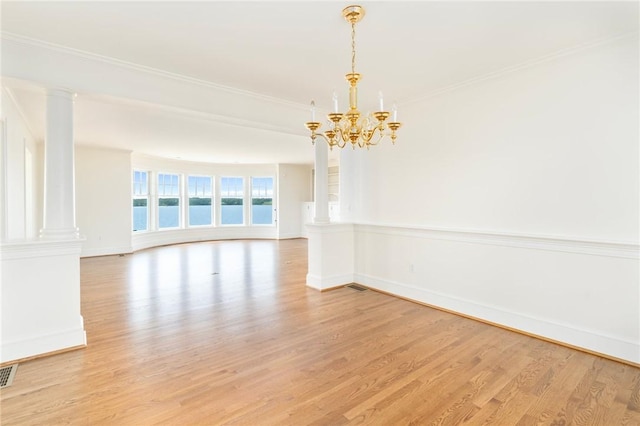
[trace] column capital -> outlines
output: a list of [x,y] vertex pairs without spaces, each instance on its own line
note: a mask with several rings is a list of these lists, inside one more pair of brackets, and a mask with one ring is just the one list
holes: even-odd
[[76,94],[75,92],[69,89],[63,88],[48,88],[47,91],[47,96],[52,97],[59,97],[69,99],[73,101],[74,97],[75,99]]

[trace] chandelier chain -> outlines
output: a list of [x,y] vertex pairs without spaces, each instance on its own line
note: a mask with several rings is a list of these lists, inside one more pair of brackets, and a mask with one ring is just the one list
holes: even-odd
[[355,22],[353,22],[351,26],[352,26],[352,31],[351,35],[352,41],[352,73],[355,73],[355,59],[356,55],[355,46]]

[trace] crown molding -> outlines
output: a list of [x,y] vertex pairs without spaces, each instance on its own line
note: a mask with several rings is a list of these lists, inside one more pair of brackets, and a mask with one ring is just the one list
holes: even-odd
[[447,86],[431,91],[425,94],[402,102],[402,107],[412,104],[421,102],[465,87],[474,85],[488,80],[497,79],[515,72],[526,69],[561,58],[573,55],[589,49],[634,36],[638,37],[639,31],[633,31],[618,34],[585,43],[558,51],[551,54],[510,66],[478,76]]
[[110,65],[162,77],[189,84],[210,89],[222,91],[230,94],[252,98],[261,101],[275,104],[304,111],[308,110],[308,106],[299,103],[245,90],[175,73],[106,56],[28,37],[5,31],[0,31],[0,40],[5,40],[20,44],[49,50],[81,58],[104,63]]
[[[3,86],[2,89],[6,93],[12,104],[13,104],[17,111],[31,137],[37,141],[36,134],[33,130],[22,109],[18,103],[13,92],[9,87]],[[6,120],[5,116],[2,118]]]
[[306,130],[300,126],[301,131],[295,131],[290,128],[257,121],[243,119],[232,116],[199,111],[185,108],[137,100],[115,98],[110,96],[96,96],[79,94],[80,101],[84,99],[106,104],[115,105],[120,105],[124,104],[134,106],[142,106],[142,107],[193,119],[203,120],[220,124],[275,132],[281,134],[287,134],[297,136],[308,136]]

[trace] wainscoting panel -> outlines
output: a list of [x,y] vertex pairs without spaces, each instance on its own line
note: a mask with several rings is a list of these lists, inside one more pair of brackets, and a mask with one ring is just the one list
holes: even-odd
[[420,302],[624,360],[640,364],[640,264],[637,244],[593,241],[577,239],[452,230],[371,225],[355,225],[355,281],[366,286]]

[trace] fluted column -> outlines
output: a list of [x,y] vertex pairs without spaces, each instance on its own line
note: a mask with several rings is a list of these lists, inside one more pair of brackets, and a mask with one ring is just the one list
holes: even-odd
[[40,237],[44,239],[54,239],[59,240],[79,238],[79,233],[75,220],[75,184],[73,122],[73,93],[67,90],[51,89],[47,94],[46,127],[45,143],[44,200],[43,228],[40,232]]
[[314,182],[315,200],[314,223],[321,224],[329,223],[328,182],[328,145],[323,141],[318,139],[315,143],[315,178]]

